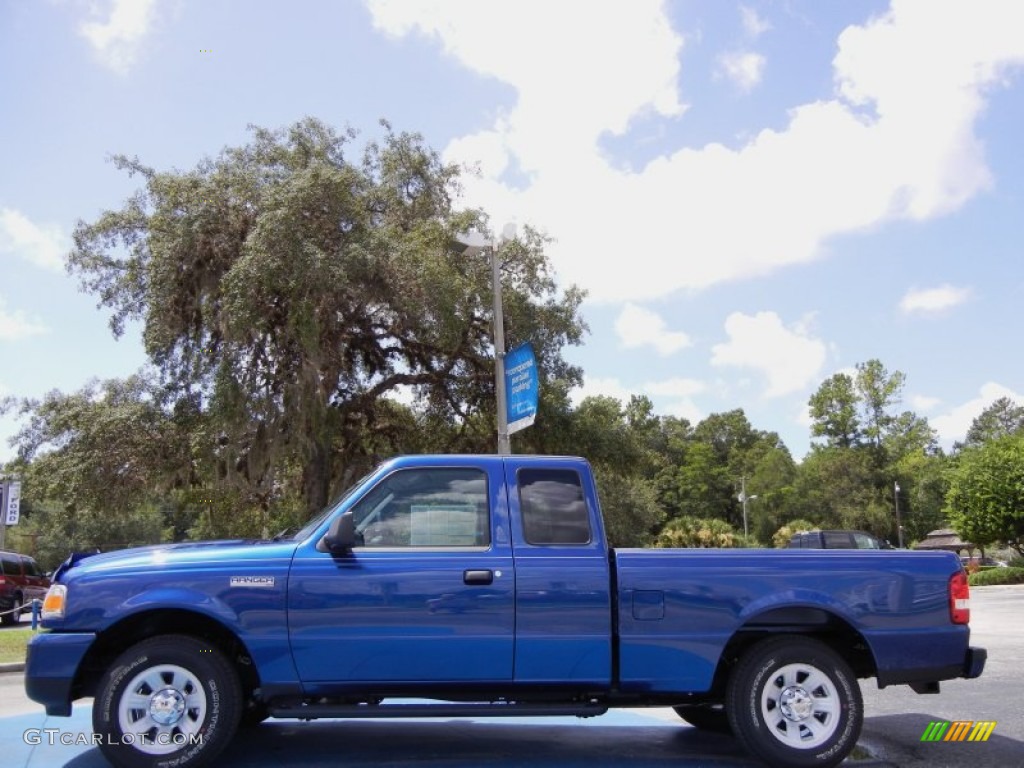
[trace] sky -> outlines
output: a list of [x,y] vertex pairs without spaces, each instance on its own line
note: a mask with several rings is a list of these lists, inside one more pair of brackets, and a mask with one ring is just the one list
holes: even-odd
[[[250,139],[249,125],[280,129],[310,115],[373,140],[384,117],[399,131],[419,132],[446,160],[466,166],[460,206],[484,208],[499,232],[507,221],[534,226],[553,238],[548,251],[561,285],[577,284],[589,292],[581,311],[590,328],[583,345],[565,351],[587,378],[575,395],[649,396],[657,413],[696,420],[741,407],[755,428],[777,432],[799,461],[811,444],[807,399],[827,377],[874,358],[907,376],[900,407],[926,417],[948,449],[985,407],[1003,395],[1024,404],[1024,356],[1019,345],[1024,288],[1024,6],[1016,0],[771,1],[451,0],[0,0],[0,396],[32,398],[130,374],[146,363],[137,325],[115,341],[105,313],[63,268],[75,224],[120,206],[141,184],[112,165],[112,154],[135,156],[157,170],[184,169]],[[14,456],[9,440],[23,422],[13,413],[0,418],[0,462]]]

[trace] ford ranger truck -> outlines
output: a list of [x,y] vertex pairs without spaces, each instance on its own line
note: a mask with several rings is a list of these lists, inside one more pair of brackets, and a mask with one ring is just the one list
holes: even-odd
[[969,593],[965,573],[953,553],[904,551],[609,549],[591,469],[579,457],[402,456],[386,461],[300,530],[283,540],[181,543],[72,557],[59,568],[43,608],[44,631],[29,643],[25,678],[26,692],[52,716],[69,716],[75,699],[93,697],[92,721],[98,746],[113,765],[135,768],[206,766],[227,746],[240,726],[272,718],[333,718],[599,715],[613,707],[670,707],[697,729],[729,730],[767,765],[789,768],[835,766],[855,747],[863,720],[860,678],[937,694],[941,680],[980,676],[987,652],[969,645]]

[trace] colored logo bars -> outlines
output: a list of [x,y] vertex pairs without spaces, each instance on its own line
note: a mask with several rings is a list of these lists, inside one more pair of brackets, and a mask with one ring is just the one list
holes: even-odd
[[934,721],[929,723],[921,737],[921,742],[932,742],[945,741],[949,742],[978,741],[987,741],[992,733],[996,725],[996,721]]

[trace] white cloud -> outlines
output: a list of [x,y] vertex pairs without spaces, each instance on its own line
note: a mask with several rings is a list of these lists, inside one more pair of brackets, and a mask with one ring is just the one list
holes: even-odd
[[741,21],[745,32],[750,38],[756,38],[773,28],[769,21],[761,19],[756,10],[748,6],[740,6]]
[[695,424],[703,418],[703,413],[693,400],[693,396],[704,392],[706,388],[703,382],[697,380],[684,378],[674,378],[658,382],[650,382],[642,386],[644,393],[654,397],[659,397],[664,404],[658,410],[662,413],[683,418]]
[[105,22],[91,21],[82,23],[79,27],[79,33],[90,42],[103,64],[119,74],[126,74],[134,63],[153,21],[155,0],[112,0],[109,16]]
[[921,313],[932,313],[939,312],[965,302],[970,297],[970,289],[945,284],[934,288],[924,289],[911,289],[902,298],[899,305],[900,309],[904,314]]
[[931,411],[941,403],[941,398],[919,395],[914,395],[909,398],[912,408],[916,411]]
[[649,345],[654,347],[662,357],[667,356],[681,349],[691,346],[692,342],[686,333],[679,331],[670,331],[666,329],[664,320],[656,313],[632,304],[627,304],[620,313],[615,323],[615,329],[624,348],[637,348]]
[[6,302],[0,297],[0,341],[15,341],[47,333],[48,329],[38,320],[28,318],[22,310],[16,310],[9,313],[6,308]]
[[819,339],[812,337],[805,323],[797,323],[787,329],[775,312],[761,312],[751,315],[735,312],[726,318],[725,329],[729,338],[728,342],[715,345],[712,350],[712,365],[748,368],[760,371],[768,379],[768,390],[763,394],[767,397],[775,397],[799,391],[816,380],[826,358],[826,345]]
[[807,404],[802,404],[794,419],[796,424],[808,430],[814,425],[814,419],[811,413],[810,406]]
[[13,253],[41,267],[56,271],[63,270],[63,256],[69,246],[66,238],[57,227],[43,227],[34,223],[19,211],[5,207],[0,209],[0,253]]
[[734,51],[721,54],[718,58],[719,75],[728,79],[743,92],[749,92],[761,82],[766,62],[765,57],[755,52],[749,51]]
[[[548,249],[561,279],[583,285],[597,301],[639,301],[737,279],[747,279],[819,257],[822,243],[838,235],[863,231],[890,220],[922,220],[950,213],[993,183],[974,125],[990,93],[1024,62],[1018,5],[992,0],[911,2],[895,1],[890,11],[841,33],[833,65],[834,97],[792,106],[783,128],[762,130],[736,149],[715,143],[669,151],[635,172],[608,155],[600,139],[626,130],[634,119],[686,119],[677,86],[684,37],[672,27],[663,2],[594,3],[527,0],[485,3],[468,0],[367,0],[377,27],[390,35],[425,35],[470,70],[511,85],[516,102],[477,134],[452,141],[445,159],[472,162],[481,144],[487,148],[482,177],[464,180],[465,204],[486,208],[498,222],[515,216],[541,227],[557,240]],[[498,172],[512,160],[525,176],[525,189],[503,183]]]
[[939,433],[942,444],[948,447],[955,441],[963,439],[975,418],[979,415],[996,400],[1002,397],[1006,397],[1018,403],[1024,403],[1024,394],[1015,392],[1009,388],[994,382],[987,382],[980,388],[978,396],[938,416],[929,419],[929,423]]

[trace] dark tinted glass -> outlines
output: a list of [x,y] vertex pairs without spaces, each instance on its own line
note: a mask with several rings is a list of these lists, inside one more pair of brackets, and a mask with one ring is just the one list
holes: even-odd
[[531,544],[589,544],[592,537],[588,512],[580,479],[577,473],[571,470],[523,469],[518,472],[519,495],[526,541]]
[[841,549],[850,548],[855,548],[851,536],[848,532],[824,532],[824,546],[827,548],[837,548]]

